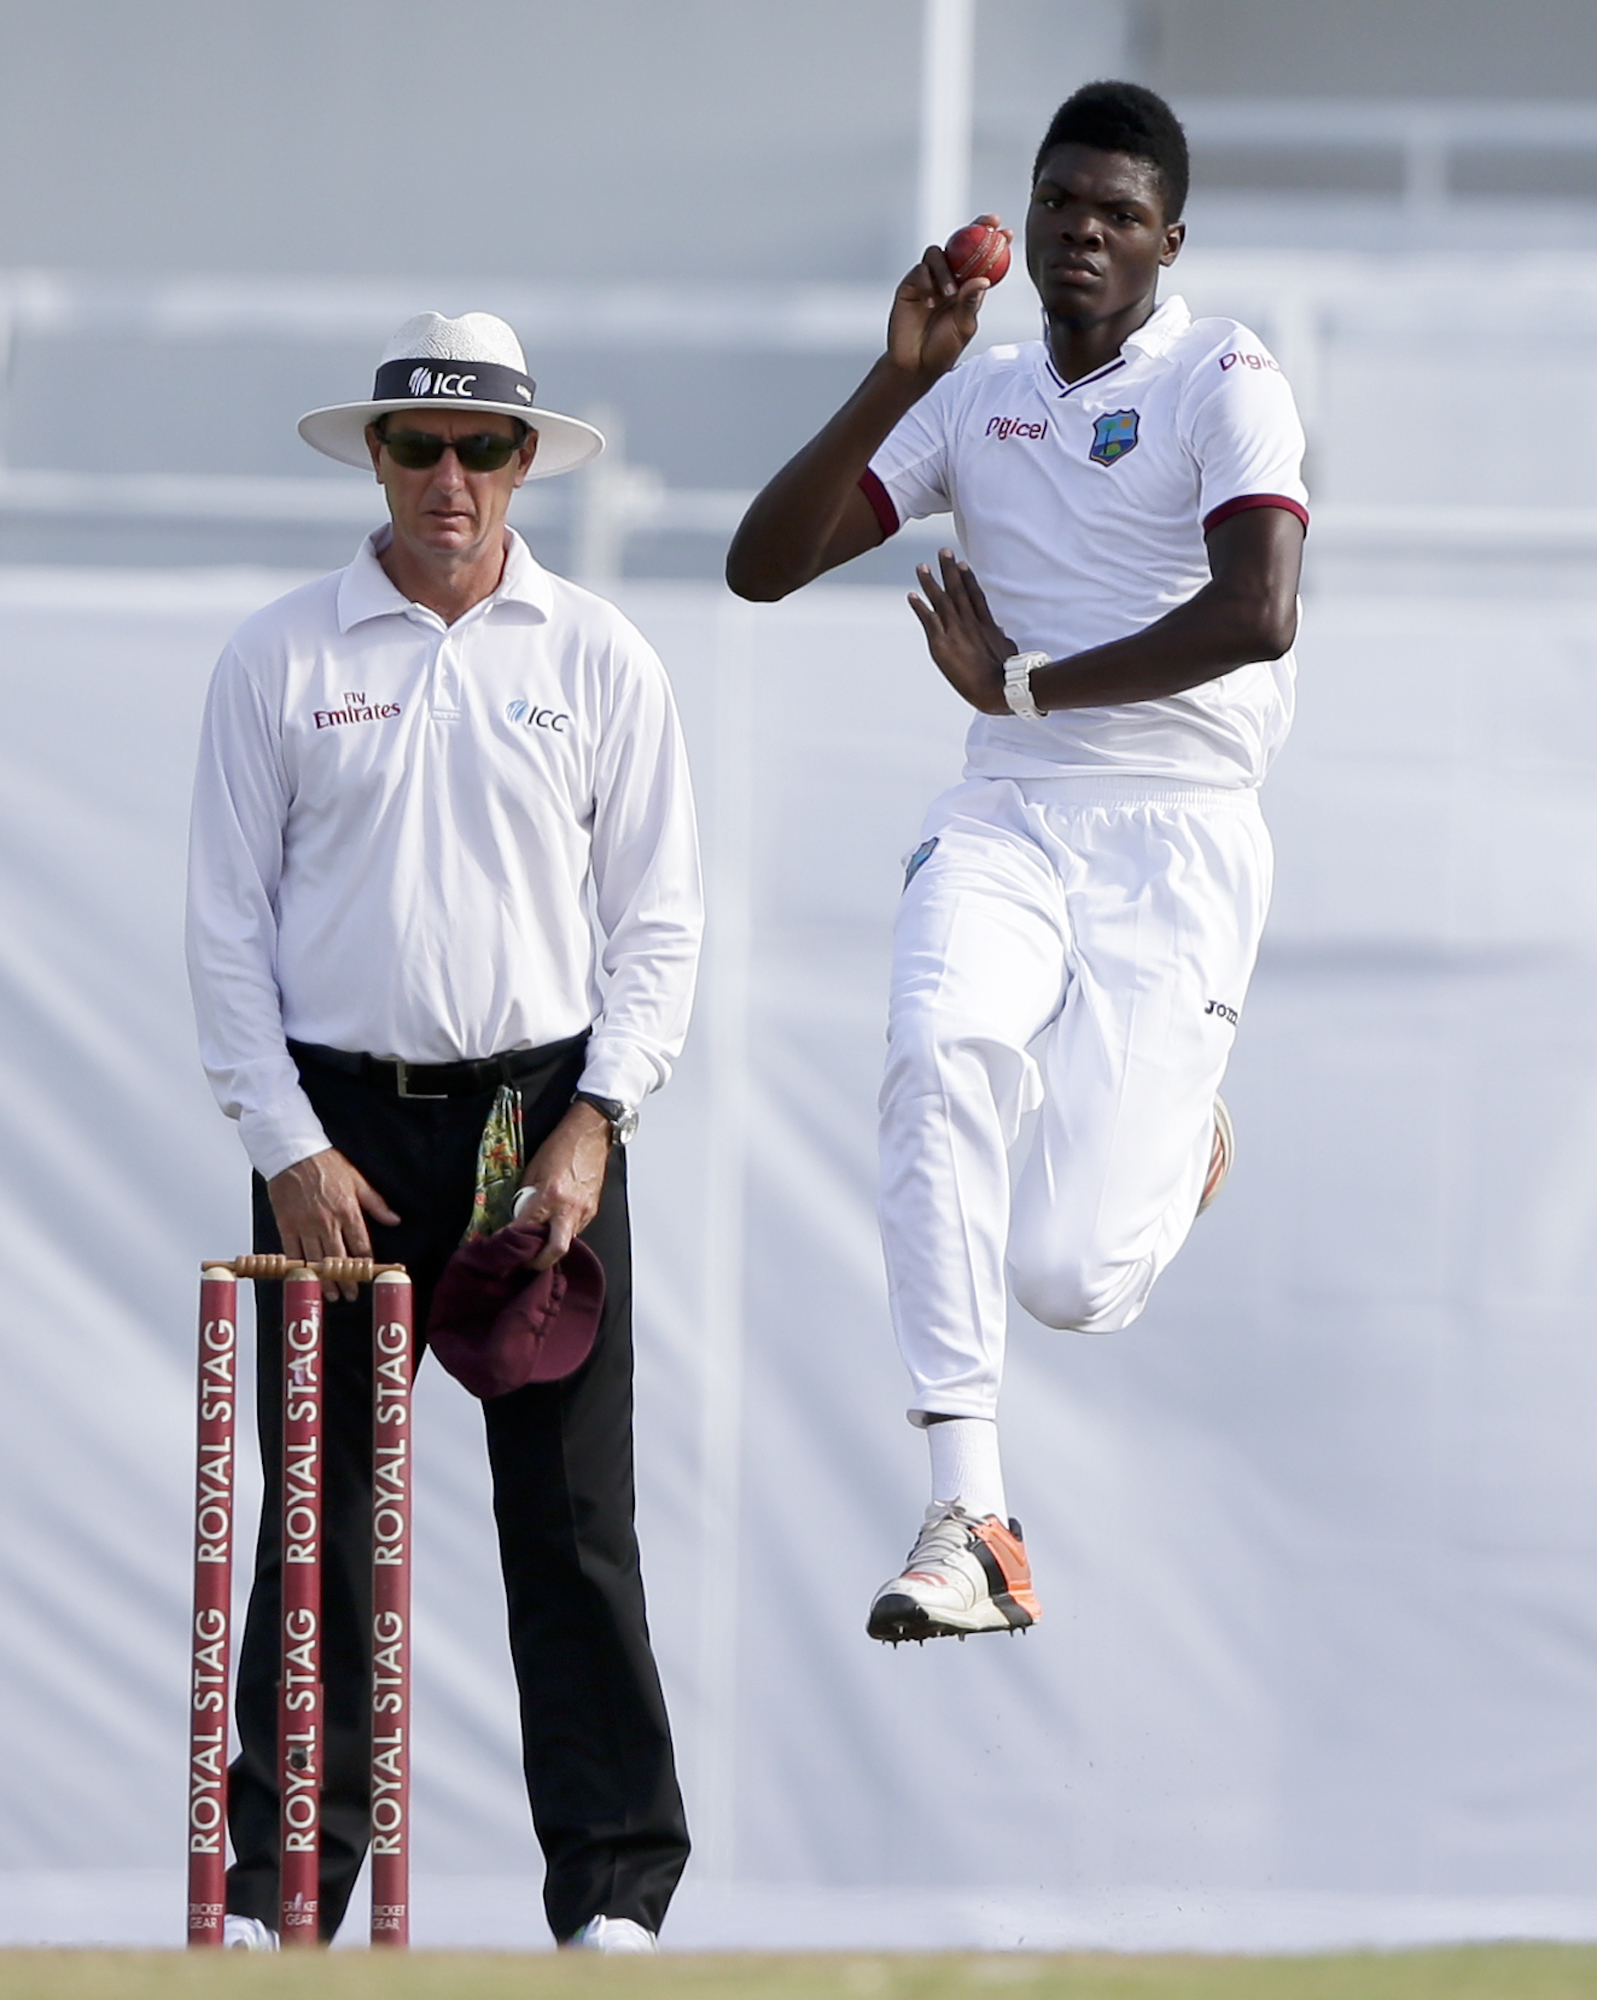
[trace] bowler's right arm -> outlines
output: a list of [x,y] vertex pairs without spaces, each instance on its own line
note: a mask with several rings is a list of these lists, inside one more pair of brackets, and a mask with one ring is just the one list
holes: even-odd
[[[923,260],[899,285],[890,314],[886,350],[842,408],[766,485],[751,504],[730,545],[726,566],[727,585],[739,596],[755,601],[775,601],[884,541],[884,528],[860,483],[872,457],[899,421],[959,359],[976,332],[979,308],[989,282],[979,277],[955,284],[942,249],[929,245]],[[980,219],[997,226],[996,216]]]

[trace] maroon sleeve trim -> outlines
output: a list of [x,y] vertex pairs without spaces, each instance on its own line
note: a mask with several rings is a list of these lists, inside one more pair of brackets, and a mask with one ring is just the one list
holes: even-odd
[[882,530],[885,540],[898,532],[901,524],[893,501],[883,483],[871,468],[867,467],[860,477],[858,484],[870,505]]
[[1235,498],[1212,510],[1202,523],[1203,532],[1207,534],[1224,521],[1244,511],[1267,507],[1280,509],[1296,515],[1307,532],[1309,525],[1308,510],[1299,502],[1286,496],[1271,494],[1252,494]]

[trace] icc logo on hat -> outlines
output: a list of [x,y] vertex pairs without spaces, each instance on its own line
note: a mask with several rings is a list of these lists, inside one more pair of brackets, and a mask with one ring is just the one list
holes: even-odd
[[409,374],[408,383],[411,396],[418,398],[472,398],[478,377],[476,372],[464,373],[418,367]]
[[1101,416],[1095,421],[1089,456],[1092,461],[1107,466],[1113,465],[1135,448],[1138,442],[1139,414],[1136,410],[1121,410]]

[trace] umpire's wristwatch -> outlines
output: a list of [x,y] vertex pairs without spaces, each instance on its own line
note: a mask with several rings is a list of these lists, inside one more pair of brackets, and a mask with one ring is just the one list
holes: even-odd
[[1041,719],[1045,712],[1038,707],[1031,688],[1030,677],[1034,670],[1049,663],[1049,654],[1041,651],[1030,651],[1011,656],[1003,665],[1005,701],[1013,714],[1029,719]]
[[613,1144],[624,1145],[629,1141],[637,1129],[639,1118],[638,1110],[619,1101],[579,1090],[574,1093],[573,1102],[585,1103],[600,1113],[609,1123]]

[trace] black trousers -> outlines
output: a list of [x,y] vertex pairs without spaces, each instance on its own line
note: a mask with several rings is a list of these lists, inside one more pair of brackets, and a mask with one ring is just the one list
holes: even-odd
[[[624,1152],[614,1150],[598,1214],[584,1235],[606,1269],[607,1299],[593,1353],[580,1371],[560,1383],[533,1385],[483,1404],[531,1815],[546,1859],[545,1908],[554,1936],[564,1940],[597,1914],[629,1918],[657,1931],[690,1851],[664,1703],[650,1646],[633,1519],[631,1277]],[[323,1662],[326,1719],[321,1860],[321,1935],[330,1939],[341,1922],[369,1840],[371,1403],[369,1295],[325,1307]],[[306,1059],[301,1077],[332,1144],[354,1162],[403,1219],[395,1228],[371,1224],[376,1257],[406,1264],[414,1283],[419,1355],[434,1285],[469,1221],[479,1139],[494,1093],[431,1102],[405,1099]],[[228,1910],[278,1925],[277,1685],[279,1676],[282,1287],[257,1286],[259,1431],[265,1489],[253,1587],[240,1654],[236,1710],[242,1749],[230,1772],[229,1821],[236,1861],[229,1875]],[[529,1156],[567,1110],[584,1059],[581,1044],[563,1046],[519,1082]],[[254,1185],[255,1247],[281,1248],[263,1182]]]

